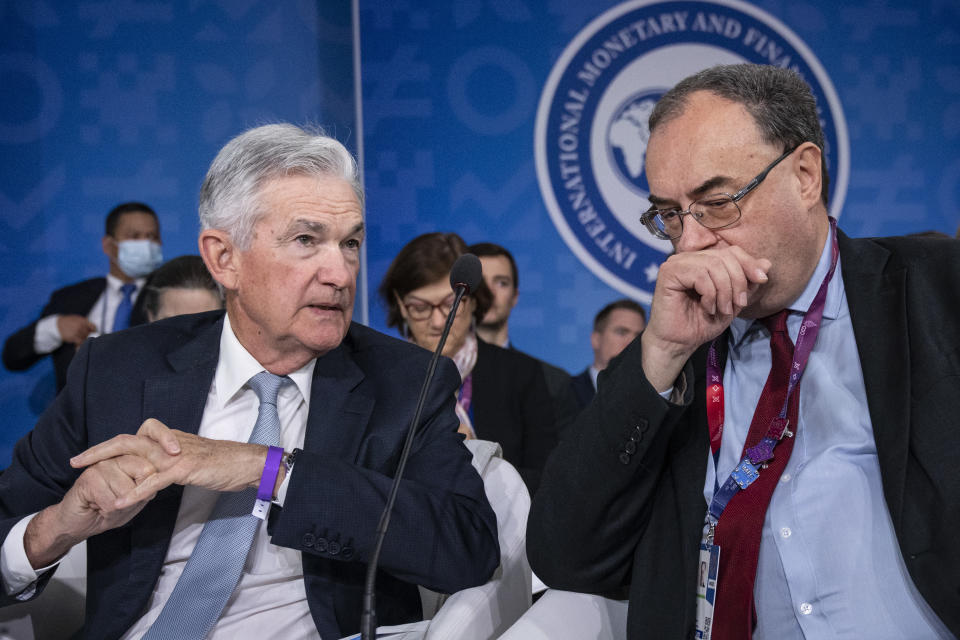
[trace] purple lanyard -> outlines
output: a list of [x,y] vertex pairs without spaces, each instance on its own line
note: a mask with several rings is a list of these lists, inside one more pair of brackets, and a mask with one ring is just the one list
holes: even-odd
[[[746,450],[745,455],[723,485],[715,490],[708,514],[708,523],[713,529],[730,500],[738,491],[746,489],[759,475],[759,467],[772,458],[774,448],[784,437],[793,435],[788,429],[787,413],[789,401],[803,374],[820,328],[829,284],[835,272],[839,253],[837,240],[836,219],[829,217],[832,247],[830,267],[814,299],[804,316],[794,349],[786,397],[779,416],[773,419],[766,435],[758,444]],[[718,340],[725,339],[722,334],[711,343],[707,359],[707,378],[711,385],[722,379],[722,368],[718,358],[716,346]],[[722,430],[722,416],[716,422],[715,413],[710,411],[710,395],[708,391],[708,420],[712,440],[716,439]],[[716,470],[719,457],[719,443],[713,451]],[[719,388],[722,408],[722,382]]]

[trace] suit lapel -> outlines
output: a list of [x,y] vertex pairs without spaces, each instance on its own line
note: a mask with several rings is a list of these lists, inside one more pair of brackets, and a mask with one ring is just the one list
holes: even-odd
[[839,236],[843,279],[863,374],[869,411],[882,474],[884,492],[896,531],[901,531],[901,517],[910,428],[910,402],[911,376],[908,345],[908,329],[906,315],[906,270],[888,266],[889,252],[873,242],[849,238],[841,232]]
[[[222,319],[205,329],[192,341],[167,356],[172,372],[149,378],[144,383],[143,417],[159,419],[170,428],[197,434],[219,357],[219,342],[223,324]],[[173,531],[184,487],[174,485],[160,492],[131,523],[132,544],[130,566],[130,597],[141,597],[151,593],[162,566]]]
[[167,356],[172,372],[147,379],[144,384],[144,416],[156,418],[171,428],[197,434],[219,357],[219,343],[223,325],[222,319],[207,328],[191,342]]
[[374,399],[356,389],[364,379],[364,375],[351,356],[351,342],[349,338],[336,349],[319,358],[314,369],[304,448],[324,453],[351,462],[355,460],[374,405]]

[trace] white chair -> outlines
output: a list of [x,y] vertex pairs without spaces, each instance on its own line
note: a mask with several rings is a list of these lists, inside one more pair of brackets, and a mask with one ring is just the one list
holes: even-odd
[[500,446],[496,443],[469,439],[466,444],[473,454],[473,463],[483,479],[486,495],[497,517],[501,559],[501,564],[494,576],[488,583],[447,596],[433,593],[421,588],[425,617],[432,617],[425,634],[426,640],[486,640],[498,637],[519,619],[531,605],[531,574],[525,551],[526,524],[530,505],[530,497],[521,477],[514,467],[501,458]]
[[86,570],[86,543],[81,543],[72,548],[62,560],[56,572],[41,594],[33,600],[0,609],[0,640],[57,640],[70,638],[82,626],[85,614]]
[[627,602],[605,598],[600,596],[550,589],[499,639],[504,640],[626,640]]

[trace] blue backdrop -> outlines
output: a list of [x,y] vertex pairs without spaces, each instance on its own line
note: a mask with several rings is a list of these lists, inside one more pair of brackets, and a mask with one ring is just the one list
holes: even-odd
[[[35,318],[52,289],[107,271],[100,244],[104,214],[117,202],[138,198],[160,212],[166,258],[196,251],[196,193],[208,164],[223,142],[248,126],[279,120],[323,125],[361,156],[368,195],[367,263],[357,316],[382,329],[384,310],[371,295],[395,252],[416,234],[436,230],[458,231],[469,242],[492,240],[512,250],[520,266],[520,302],[511,320],[511,338],[518,347],[575,372],[590,362],[589,327],[596,309],[627,291],[639,298],[662,253],[635,237],[635,203],[642,200],[642,179],[625,191],[598,175],[627,165],[603,127],[625,111],[609,111],[616,64],[657,85],[665,85],[695,59],[772,57],[778,62],[801,67],[816,85],[835,97],[835,108],[823,103],[825,124],[839,128],[830,167],[843,177],[841,225],[850,235],[883,235],[930,230],[954,234],[960,219],[960,6],[953,0],[859,0],[840,7],[828,0],[733,2],[585,2],[574,0],[361,1],[355,11],[348,1],[162,0],[134,2],[13,0],[0,4],[0,328],[3,338]],[[577,89],[575,73],[590,61],[598,64],[587,107],[580,138],[579,170],[594,169],[594,203],[600,214],[609,209],[604,228],[563,221],[564,192],[549,176],[550,109],[563,109],[550,88]],[[53,384],[46,361],[26,373],[0,372],[0,466],[6,465],[13,442],[29,429]],[[622,241],[621,259],[635,251],[631,282],[618,281],[614,264],[589,268],[591,251]],[[616,13],[628,35],[611,30]],[[698,41],[711,50],[698,58]],[[686,11],[686,19],[662,20]]]

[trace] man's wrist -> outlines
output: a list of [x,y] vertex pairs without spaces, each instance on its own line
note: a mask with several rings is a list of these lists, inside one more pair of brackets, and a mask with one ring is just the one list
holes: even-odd
[[255,444],[250,445],[253,456],[249,465],[245,484],[246,488],[258,489],[261,482],[264,467],[266,463],[269,447],[265,445]]
[[75,545],[83,541],[83,537],[72,535],[63,529],[59,503],[50,506],[37,514],[28,524],[24,532],[23,539],[24,551],[30,564],[36,571],[54,564],[61,558]]
[[666,347],[658,343],[653,336],[648,336],[648,332],[644,332],[641,338],[642,348],[642,366],[645,377],[658,393],[662,393],[675,386],[686,362],[692,353],[679,348],[671,347]]

